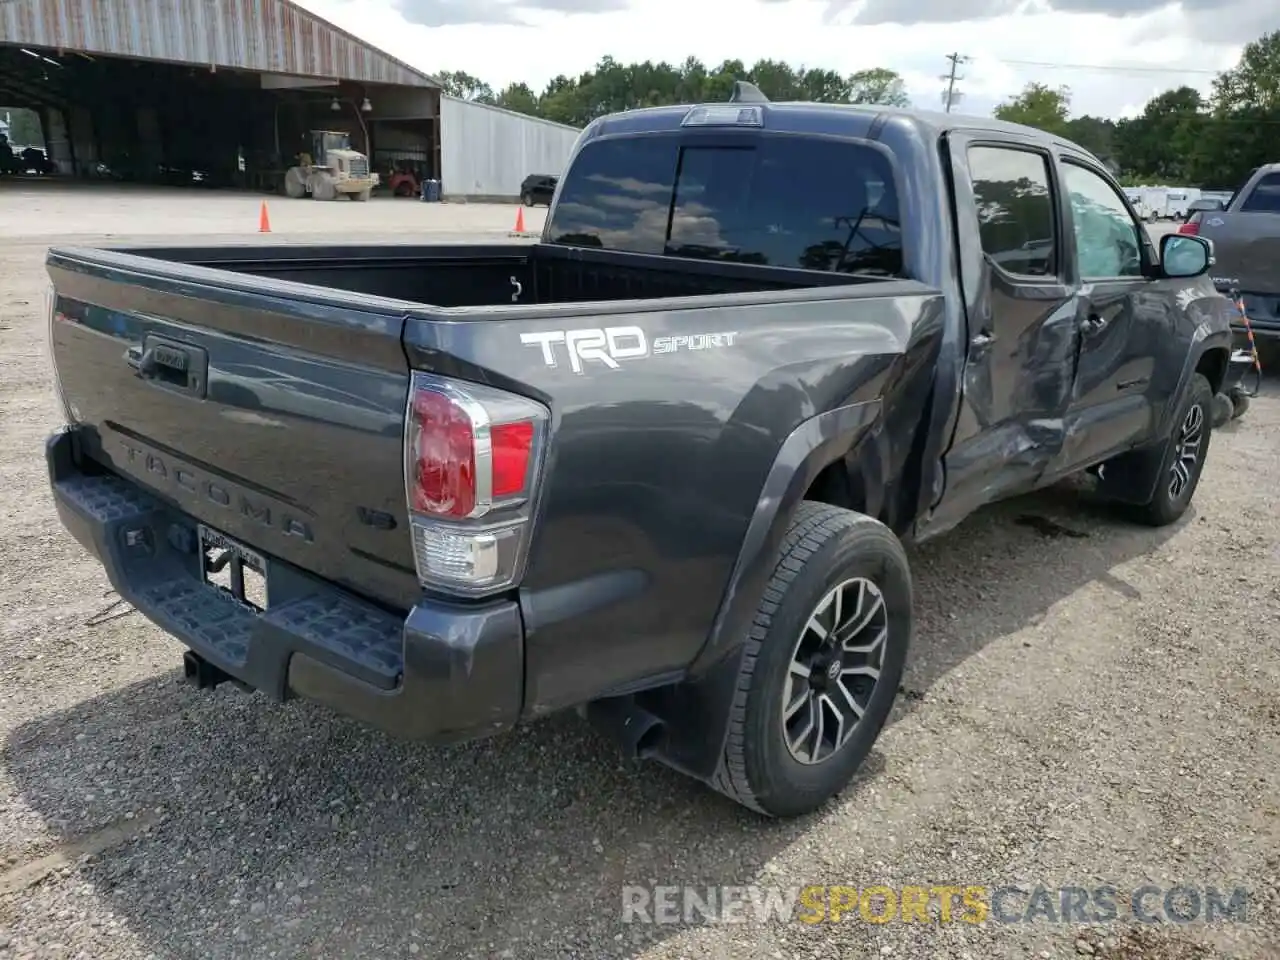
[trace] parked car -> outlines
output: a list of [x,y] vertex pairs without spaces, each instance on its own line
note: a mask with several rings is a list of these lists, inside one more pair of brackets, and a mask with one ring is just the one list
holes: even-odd
[[811,812],[847,784],[873,747],[897,695],[914,628],[913,578],[902,544],[944,534],[982,505],[1092,469],[1101,491],[1141,524],[1171,525],[1189,509],[1211,444],[1210,404],[1228,365],[1231,305],[1208,281],[1209,245],[1195,236],[1167,235],[1155,246],[1098,159],[1069,141],[1000,121],[853,105],[773,104],[742,83],[732,103],[648,108],[596,119],[581,136],[538,244],[339,245],[49,250],[50,347],[66,422],[46,443],[51,488],[63,525],[102,562],[118,594],[185,645],[185,674],[200,687],[230,681],[276,698],[304,697],[400,735],[443,742],[487,736],[553,712],[576,708],[633,756],[656,758],[765,815]]
[[1188,219],[1196,213],[1201,213],[1223,209],[1224,203],[1221,199],[1206,197],[1202,196],[1191,203],[1188,208]]
[[[1201,199],[1204,209],[1197,209],[1179,229],[1181,234],[1201,237],[1212,241],[1214,254],[1213,281],[1220,291],[1237,293],[1242,301],[1256,342],[1262,352],[1275,355],[1280,347],[1280,246],[1280,162],[1255,169],[1228,202]],[[1239,349],[1248,346],[1243,321],[1237,317],[1233,325]]]
[[523,181],[521,189],[521,196],[523,203],[527,206],[533,206],[539,204],[550,206],[558,181],[558,176],[547,174],[531,174]]

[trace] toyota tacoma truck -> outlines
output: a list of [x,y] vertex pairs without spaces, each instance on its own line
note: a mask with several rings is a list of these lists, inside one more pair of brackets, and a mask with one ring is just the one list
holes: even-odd
[[62,524],[100,560],[119,595],[185,646],[184,673],[200,687],[228,681],[278,699],[305,698],[400,736],[443,742],[481,738],[557,711],[577,709],[635,757],[654,758],[769,816],[810,812],[845,787],[873,746],[896,698],[913,630],[913,582],[902,543],[943,534],[981,506],[1092,469],[1102,492],[1144,524],[1173,524],[1192,502],[1211,441],[1210,403],[1228,365],[1231,305],[1209,281],[1210,246],[1199,237],[1167,235],[1155,247],[1115,182],[1092,155],[1070,142],[1006,122],[865,106],[774,103],[742,84],[729,102],[641,109],[597,119],[581,134],[537,242],[463,245],[307,245],[49,250],[49,339],[66,424],[47,440],[48,475]]

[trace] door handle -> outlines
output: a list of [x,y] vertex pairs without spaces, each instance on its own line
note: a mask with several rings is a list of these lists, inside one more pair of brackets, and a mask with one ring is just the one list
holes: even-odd
[[989,346],[996,341],[996,336],[985,330],[980,332],[971,339],[970,344],[972,348],[983,348]]
[[1107,319],[1095,313],[1090,313],[1085,321],[1084,325],[1086,333],[1097,333],[1106,327],[1108,323]]
[[152,363],[152,358],[150,358],[141,346],[130,346],[126,352],[125,359],[129,366],[144,376],[148,375],[151,371]]
[[135,371],[135,375],[144,381],[173,390],[191,394],[202,400],[206,394],[208,359],[206,351],[202,348],[149,336],[141,344],[131,345],[125,353],[125,361]]

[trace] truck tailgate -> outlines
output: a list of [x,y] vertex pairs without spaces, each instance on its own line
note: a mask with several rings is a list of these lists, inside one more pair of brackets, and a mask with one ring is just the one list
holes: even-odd
[[83,431],[83,453],[116,473],[129,477],[223,535],[399,609],[411,607],[417,591],[403,482],[403,429],[408,373],[401,338],[407,304],[343,291],[284,283],[103,250],[53,249],[46,260],[54,291],[49,337],[65,405]]
[[1212,269],[1215,277],[1225,279],[1242,292],[1266,296],[1280,295],[1280,275],[1275,268],[1280,259],[1280,213],[1250,212],[1212,212],[1204,214],[1199,233],[1213,242],[1216,263]]

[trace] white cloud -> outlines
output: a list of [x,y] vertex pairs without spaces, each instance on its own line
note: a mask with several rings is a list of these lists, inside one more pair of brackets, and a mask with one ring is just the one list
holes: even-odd
[[[589,6],[576,0],[532,0],[543,8],[521,7],[518,22],[430,27],[408,22],[390,0],[301,0],[301,5],[427,73],[458,68],[486,80],[497,89],[513,81],[525,81],[538,92],[555,74],[578,75],[607,54],[622,62],[657,60],[679,63],[692,54],[711,66],[731,57],[748,63],[766,57],[846,73],[869,67],[886,66],[902,73],[917,107],[938,108],[949,51],[960,51],[973,59],[962,67],[963,112],[984,114],[1032,80],[1072,88],[1074,114],[1129,116],[1158,91],[1185,84],[1208,91],[1214,71],[1234,64],[1240,46],[1207,44],[1180,6],[1167,7],[1140,17],[1119,18],[1097,13],[1043,12],[1043,6],[1024,4],[1025,13],[993,19],[938,23],[856,25],[821,0],[787,0],[764,3],[734,0],[634,0],[632,8],[598,13],[560,13],[545,7]],[[1020,64],[1008,61],[1129,68],[1100,70]],[[513,4],[490,4],[511,10]]]

